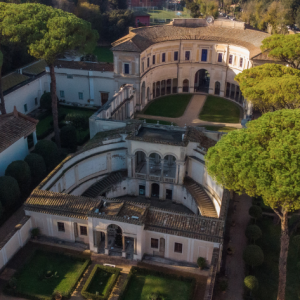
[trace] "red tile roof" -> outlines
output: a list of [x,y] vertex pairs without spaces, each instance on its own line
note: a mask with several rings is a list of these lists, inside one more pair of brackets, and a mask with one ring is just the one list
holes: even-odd
[[93,71],[113,72],[114,70],[114,65],[109,63],[89,62],[75,61],[71,61],[57,60],[54,64],[55,67],[58,68],[63,68],[80,70],[80,69],[84,70]]

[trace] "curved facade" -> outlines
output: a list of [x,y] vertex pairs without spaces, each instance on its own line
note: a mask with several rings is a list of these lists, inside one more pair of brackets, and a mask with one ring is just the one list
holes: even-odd
[[221,96],[234,100],[245,108],[247,105],[240,91],[238,83],[234,79],[236,75],[244,70],[253,67],[252,58],[261,53],[260,47],[262,40],[270,35],[263,32],[246,28],[244,22],[221,21],[217,20],[212,24],[207,24],[205,20],[197,19],[184,20],[176,19],[169,25],[158,26],[134,29],[125,37],[113,43],[115,77],[121,84],[124,80],[134,82],[139,96],[139,104],[141,110],[152,99],[169,94],[202,92]]

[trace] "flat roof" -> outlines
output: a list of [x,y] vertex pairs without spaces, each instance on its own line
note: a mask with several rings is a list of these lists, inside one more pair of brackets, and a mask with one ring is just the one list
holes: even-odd
[[177,143],[182,141],[182,135],[185,133],[181,131],[166,130],[153,128],[142,127],[139,131],[137,135],[137,137],[142,137],[142,138],[159,140],[173,142]]

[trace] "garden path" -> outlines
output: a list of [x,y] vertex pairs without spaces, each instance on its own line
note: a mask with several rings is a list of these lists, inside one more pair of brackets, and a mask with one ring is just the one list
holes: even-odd
[[182,127],[186,125],[189,126],[203,126],[210,125],[223,126],[227,126],[237,128],[242,128],[241,124],[239,123],[227,123],[213,122],[203,121],[198,118],[200,112],[206,100],[207,96],[199,94],[195,94],[192,98],[187,107],[184,113],[181,117],[177,118],[162,117],[158,116],[154,116],[142,114],[137,114],[136,117],[139,118],[158,120],[166,121],[176,123],[177,125]]

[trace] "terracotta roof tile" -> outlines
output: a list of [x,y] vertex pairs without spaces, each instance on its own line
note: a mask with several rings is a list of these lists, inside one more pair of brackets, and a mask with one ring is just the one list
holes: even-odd
[[0,153],[2,152],[10,146],[21,138],[26,137],[30,134],[36,129],[36,125],[38,122],[38,120],[33,119],[14,110],[14,112],[9,114],[4,115],[0,115]]
[[114,65],[109,63],[101,63],[97,62],[97,63],[92,62],[72,61],[57,60],[54,64],[55,67],[58,68],[63,68],[80,70],[81,69],[91,71],[96,71],[113,72],[114,70]]

